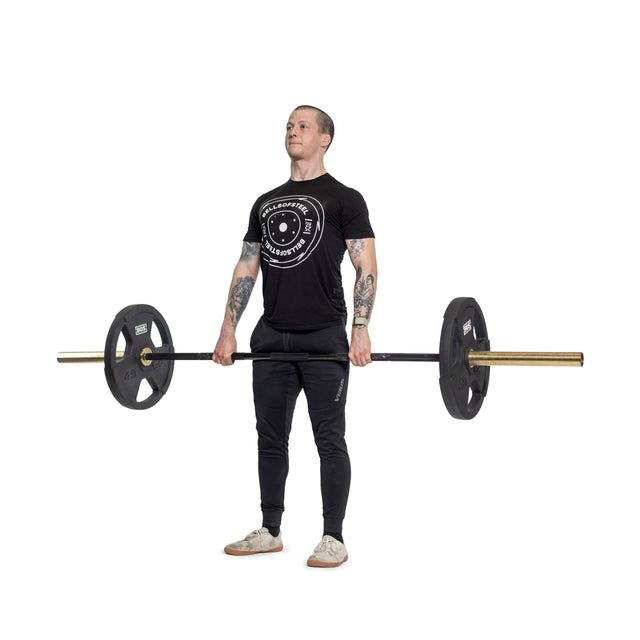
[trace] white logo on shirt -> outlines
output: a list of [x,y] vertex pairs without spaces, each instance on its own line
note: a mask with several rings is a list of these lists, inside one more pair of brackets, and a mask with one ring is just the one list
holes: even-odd
[[262,256],[270,266],[283,269],[296,267],[306,260],[318,245],[323,234],[325,218],[324,210],[320,202],[313,197],[299,195],[275,198],[264,203],[261,207],[259,213],[259,219],[262,230]]

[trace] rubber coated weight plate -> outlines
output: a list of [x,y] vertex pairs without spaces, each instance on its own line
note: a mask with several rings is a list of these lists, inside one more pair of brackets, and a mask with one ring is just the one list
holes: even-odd
[[488,388],[490,367],[481,366],[470,367],[467,362],[467,355],[470,350],[479,351],[489,351],[490,347],[484,316],[477,302],[472,298],[455,298],[445,311],[440,341],[439,358],[441,392],[445,405],[452,417],[460,419],[471,419],[477,414],[481,407]]
[[[104,353],[105,376],[113,396],[125,407],[133,409],[146,409],[156,404],[167,391],[173,374],[174,361],[151,361],[149,366],[143,365],[140,359],[141,350],[147,348],[156,353],[174,353],[173,345],[168,326],[160,313],[150,305],[132,305],[121,310],[116,316],[108,332]],[[150,396],[138,400],[140,386],[143,380],[147,381],[150,388]],[[123,358],[118,358],[116,354],[118,341],[122,334],[126,343]],[[154,345],[151,336],[153,324],[159,332],[161,345]]]

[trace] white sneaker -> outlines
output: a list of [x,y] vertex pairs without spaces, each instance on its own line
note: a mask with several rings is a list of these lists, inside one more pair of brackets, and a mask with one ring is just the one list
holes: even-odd
[[227,554],[239,556],[270,552],[280,552],[283,548],[282,540],[280,534],[276,537],[272,536],[266,526],[249,533],[244,539],[227,545],[224,550]]
[[345,545],[331,536],[325,535],[315,549],[313,554],[307,559],[307,565],[311,567],[322,567],[326,568],[339,566],[343,563],[347,561],[348,557],[347,551]]

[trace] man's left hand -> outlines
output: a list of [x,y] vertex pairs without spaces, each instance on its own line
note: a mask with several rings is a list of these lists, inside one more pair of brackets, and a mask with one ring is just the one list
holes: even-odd
[[367,327],[360,327],[352,329],[349,358],[353,366],[365,366],[371,363],[371,343]]

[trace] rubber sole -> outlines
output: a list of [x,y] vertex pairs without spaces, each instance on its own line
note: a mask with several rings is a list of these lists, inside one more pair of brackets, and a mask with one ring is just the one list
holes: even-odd
[[348,555],[346,555],[343,561],[332,563],[327,563],[316,560],[309,558],[306,564],[311,567],[324,568],[334,568],[339,566],[348,560]]
[[224,548],[224,552],[230,555],[239,556],[254,555],[254,554],[275,552],[279,552],[283,550],[283,546],[265,550],[249,551],[238,550],[227,547]]

